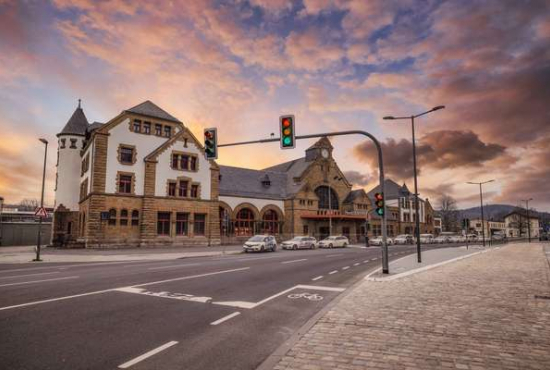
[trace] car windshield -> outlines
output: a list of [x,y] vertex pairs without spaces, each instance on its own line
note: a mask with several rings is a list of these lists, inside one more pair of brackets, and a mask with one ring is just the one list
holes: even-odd
[[291,240],[300,241],[301,241],[305,239],[304,237],[295,237]]
[[338,238],[334,236],[330,236],[332,237],[328,237],[324,240],[328,240],[326,241],[331,240],[335,240]]
[[255,236],[251,238],[247,241],[252,242],[260,242],[264,241],[264,238],[266,237],[260,236]]
[[401,234],[403,235],[398,235],[397,238],[405,238],[408,236],[405,234]]

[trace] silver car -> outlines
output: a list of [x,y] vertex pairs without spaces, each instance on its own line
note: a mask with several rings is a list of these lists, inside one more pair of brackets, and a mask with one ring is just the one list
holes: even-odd
[[317,243],[316,239],[312,237],[298,236],[291,239],[283,242],[281,245],[283,249],[291,249],[295,250],[300,249],[313,249],[315,248]]
[[277,247],[277,243],[275,237],[267,235],[255,235],[245,242],[243,246],[243,249],[245,253],[252,251],[257,251],[261,252],[266,251],[270,251],[275,252]]

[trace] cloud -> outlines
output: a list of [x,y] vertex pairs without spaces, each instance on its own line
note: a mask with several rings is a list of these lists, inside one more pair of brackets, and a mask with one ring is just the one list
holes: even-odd
[[374,174],[366,174],[355,171],[351,170],[353,171],[347,171],[343,172],[344,175],[349,182],[354,185],[360,187],[365,187],[373,184],[373,183],[377,181],[377,177],[372,175]]

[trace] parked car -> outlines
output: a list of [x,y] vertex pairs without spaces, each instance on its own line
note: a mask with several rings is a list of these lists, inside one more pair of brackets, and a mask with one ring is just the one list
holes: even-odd
[[346,247],[349,245],[349,241],[347,237],[343,236],[330,236],[325,239],[320,241],[318,244],[319,248],[325,248],[342,247]]
[[437,243],[441,244],[450,243],[451,237],[456,235],[455,233],[449,232],[443,232],[437,237],[436,237],[434,241]]
[[[378,246],[382,246],[383,244],[383,240],[382,236],[377,236],[369,240],[369,245]],[[392,239],[389,237],[387,237],[387,245],[393,245],[394,243],[393,239]]]
[[459,243],[466,242],[466,237],[462,235],[455,235],[451,236],[449,241],[452,243]]
[[474,234],[468,234],[467,237],[467,241],[470,242],[477,242],[479,238],[478,239],[478,235]]
[[539,237],[539,241],[546,241],[550,240],[549,238],[549,234],[545,232],[544,232],[542,233],[541,233]]
[[266,251],[270,251],[275,252],[277,247],[277,243],[275,237],[267,235],[255,235],[249,239],[244,243],[243,248],[245,253],[252,251],[257,251],[261,252]]
[[297,236],[292,239],[282,242],[281,246],[282,246],[283,249],[295,249],[293,250],[302,249],[313,249],[315,248],[317,243],[316,239],[312,237],[301,236]]
[[420,242],[423,244],[430,244],[434,243],[434,238],[432,234],[420,234]]
[[412,235],[408,234],[401,234],[403,235],[399,235],[394,239],[394,243],[397,244],[412,244],[414,243],[414,239]]

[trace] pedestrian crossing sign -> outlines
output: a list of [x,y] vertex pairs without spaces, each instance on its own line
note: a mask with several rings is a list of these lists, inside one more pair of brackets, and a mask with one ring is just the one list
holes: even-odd
[[48,217],[48,213],[44,207],[39,207],[35,212],[35,216],[41,218],[46,218]]

